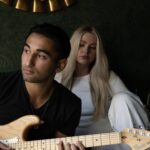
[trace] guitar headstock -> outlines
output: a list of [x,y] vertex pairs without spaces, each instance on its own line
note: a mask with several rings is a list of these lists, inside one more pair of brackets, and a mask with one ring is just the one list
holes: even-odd
[[139,129],[129,128],[124,129],[121,133],[121,135],[122,143],[127,144],[133,149],[131,150],[144,150],[150,147],[150,132],[145,130]]

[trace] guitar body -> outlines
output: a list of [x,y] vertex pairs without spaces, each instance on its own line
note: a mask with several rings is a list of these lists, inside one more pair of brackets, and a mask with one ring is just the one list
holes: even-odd
[[16,120],[5,125],[1,125],[0,128],[0,138],[1,140],[10,139],[15,137],[19,138],[20,141],[24,141],[25,138],[27,133],[28,133],[28,131],[32,126],[37,125],[40,123],[40,119],[37,116],[33,115],[26,115],[28,116],[24,116]]

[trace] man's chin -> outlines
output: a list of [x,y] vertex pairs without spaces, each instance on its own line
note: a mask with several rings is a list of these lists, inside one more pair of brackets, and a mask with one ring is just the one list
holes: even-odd
[[35,81],[35,79],[24,76],[23,75],[23,79],[25,82],[29,82],[34,83]]
[[24,81],[27,82],[34,83],[34,81],[33,80],[24,78]]
[[34,83],[41,83],[41,81],[37,79],[33,78],[35,79],[27,78],[23,78],[25,82]]

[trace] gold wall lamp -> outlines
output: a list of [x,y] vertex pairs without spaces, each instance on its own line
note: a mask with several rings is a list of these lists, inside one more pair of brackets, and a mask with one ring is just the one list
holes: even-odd
[[8,5],[17,8],[15,9],[25,10],[23,11],[39,12],[52,12],[63,9],[66,7],[67,7],[74,3],[77,0],[0,0],[0,2],[2,2]]

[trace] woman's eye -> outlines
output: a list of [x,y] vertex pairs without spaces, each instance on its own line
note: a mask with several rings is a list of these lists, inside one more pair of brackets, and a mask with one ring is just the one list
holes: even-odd
[[91,49],[96,50],[96,47],[90,47]]
[[79,47],[84,47],[84,44],[80,44]]

